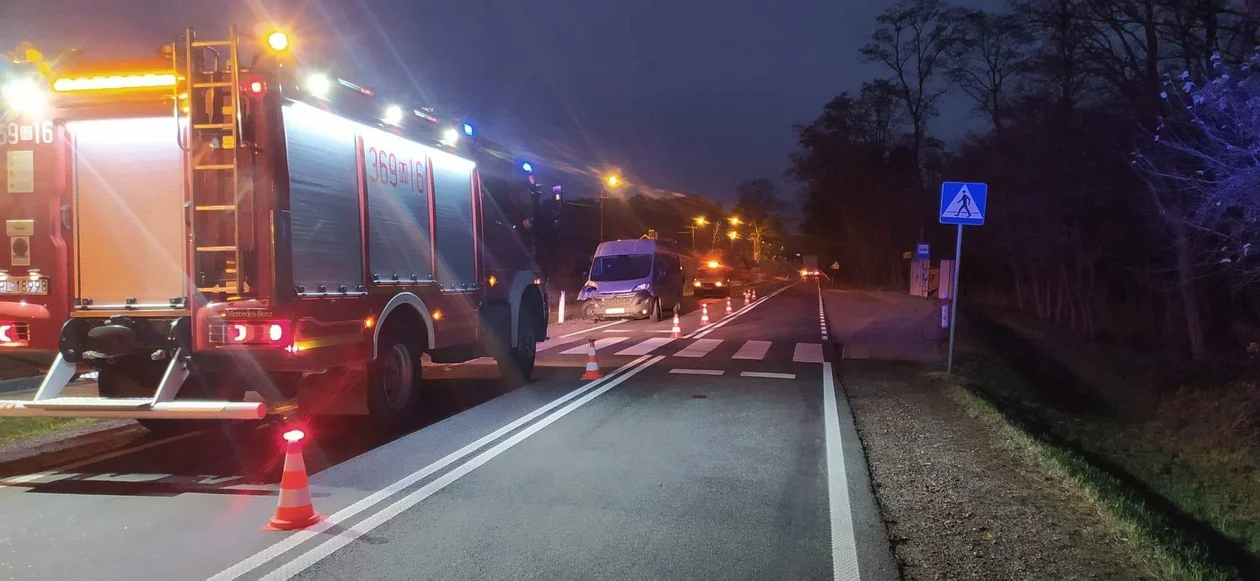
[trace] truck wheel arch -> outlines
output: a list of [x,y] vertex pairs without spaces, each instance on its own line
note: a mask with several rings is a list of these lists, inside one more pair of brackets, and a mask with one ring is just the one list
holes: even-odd
[[419,297],[409,292],[404,292],[396,295],[388,302],[382,311],[375,326],[373,336],[373,360],[379,356],[378,350],[381,330],[384,326],[391,312],[399,308],[412,308],[423,320],[425,324],[427,347],[431,348],[436,344],[433,320],[427,307]]
[[510,331],[512,348],[518,346],[518,325],[521,308],[527,294],[532,288],[538,295],[541,303],[542,315],[546,318],[546,302],[542,295],[542,290],[534,283],[537,277],[535,273],[527,271],[517,271],[513,277],[508,296],[512,322]]

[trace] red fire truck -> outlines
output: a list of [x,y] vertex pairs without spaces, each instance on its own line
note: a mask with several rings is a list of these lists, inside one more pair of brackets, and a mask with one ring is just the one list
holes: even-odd
[[[5,143],[8,168],[0,206],[10,240],[11,258],[0,274],[0,348],[56,350],[56,358],[33,399],[0,401],[0,416],[77,416],[136,418],[151,427],[170,427],[169,420],[258,420],[275,413],[370,414],[386,426],[400,427],[422,404],[420,357],[427,352],[434,362],[458,362],[491,355],[506,378],[521,382],[533,373],[536,343],[545,338],[548,305],[534,256],[534,243],[555,230],[560,194],[543,196],[526,164],[475,135],[471,125],[386,101],[355,83],[302,68],[281,31],[247,43],[233,29],[227,41],[200,40],[190,28],[153,60],[63,63],[40,83],[11,78],[6,100],[27,105],[26,117],[10,111]],[[89,397],[64,389],[77,373],[97,371],[97,393]],[[45,92],[51,101],[46,111],[35,111],[32,88]],[[240,52],[252,45],[259,53],[246,65]]]

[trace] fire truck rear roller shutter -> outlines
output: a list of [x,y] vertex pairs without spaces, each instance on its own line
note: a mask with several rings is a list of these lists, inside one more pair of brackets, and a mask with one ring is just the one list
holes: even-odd
[[347,286],[354,289],[363,284],[362,243],[359,209],[355,126],[348,121],[301,103],[283,107],[290,182],[290,201],[292,232],[292,263],[294,284],[310,288]]

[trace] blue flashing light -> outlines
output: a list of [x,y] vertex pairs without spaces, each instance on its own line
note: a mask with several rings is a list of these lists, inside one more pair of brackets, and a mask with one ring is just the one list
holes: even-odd
[[474,129],[472,125],[468,123],[463,123],[463,131],[465,135],[470,137],[474,135]]
[[528,173],[532,173],[533,171],[532,165],[528,162],[523,162],[521,165],[522,170]]

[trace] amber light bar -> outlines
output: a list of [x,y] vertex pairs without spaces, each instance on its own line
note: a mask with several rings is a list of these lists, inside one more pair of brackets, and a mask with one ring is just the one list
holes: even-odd
[[57,79],[53,84],[53,90],[59,92],[72,92],[110,90],[139,89],[174,87],[177,81],[176,75],[172,73],[143,73],[145,74],[112,75],[85,77],[69,77]]

